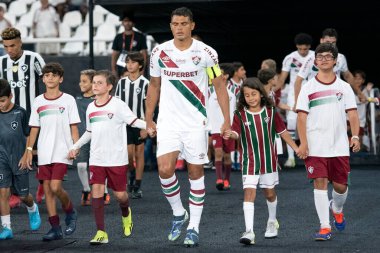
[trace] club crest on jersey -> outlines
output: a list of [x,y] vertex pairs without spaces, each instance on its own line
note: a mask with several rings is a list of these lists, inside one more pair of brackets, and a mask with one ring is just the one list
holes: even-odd
[[137,95],[138,94],[141,92],[141,88],[137,88],[136,91]]
[[265,117],[264,120],[267,124],[268,123],[270,119],[270,117]]
[[114,115],[113,113],[108,113],[107,115],[109,119],[112,119]]
[[12,121],[11,124],[11,128],[14,130],[16,130],[18,126],[18,122],[14,121]]
[[342,98],[343,96],[343,93],[342,92],[338,92],[337,91],[336,96],[339,102]]
[[314,170],[315,169],[311,166],[310,165],[307,169],[310,174],[312,174]]
[[192,57],[192,60],[195,65],[198,65],[200,63],[201,59],[199,56],[196,56]]
[[93,172],[90,172],[89,179],[90,177],[90,181],[91,180],[93,176]]
[[25,64],[21,66],[22,71],[26,72],[28,69],[28,65]]
[[63,107],[59,107],[60,114],[61,112],[62,114],[65,110],[65,108]]
[[245,122],[244,123],[245,126],[250,126],[251,124],[251,122],[249,121]]

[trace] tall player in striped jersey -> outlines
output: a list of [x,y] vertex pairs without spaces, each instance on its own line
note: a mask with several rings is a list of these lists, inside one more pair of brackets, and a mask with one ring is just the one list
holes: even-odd
[[256,196],[256,190],[258,183],[264,190],[264,194],[267,200],[269,217],[265,234],[265,238],[272,238],[277,237],[279,226],[276,216],[277,202],[277,196],[274,188],[279,182],[278,170],[280,169],[278,162],[276,150],[275,139],[276,133],[280,134],[284,141],[294,149],[298,154],[298,148],[287,131],[285,125],[276,111],[262,84],[258,78],[249,78],[244,81],[242,86],[236,111],[234,115],[232,129],[227,136],[236,139],[240,139],[242,154],[242,174],[244,194],[244,200],[243,207],[246,230],[241,237],[240,242],[248,245],[255,243],[254,222],[254,203]]
[[[294,42],[297,50],[287,55],[284,59],[282,63],[282,70],[280,76],[278,80],[279,87],[283,88],[285,82],[289,75],[289,90],[287,98],[287,103],[290,107],[294,108],[295,104],[294,89],[294,84],[297,74],[307,58],[314,53],[310,49],[312,42],[312,37],[308,34],[304,33],[300,33],[295,36]],[[296,123],[297,115],[294,110],[287,111],[286,115],[287,129],[293,138],[294,140],[296,137]],[[294,151],[288,144],[287,148],[288,158],[284,165],[286,167],[295,167],[296,163],[295,164]]]
[[[137,52],[130,52],[126,58],[126,69],[129,74],[118,81],[116,88],[115,96],[119,98],[126,103],[133,113],[140,119],[145,119],[145,102],[147,90],[149,82],[141,73],[145,65],[143,53]],[[129,161],[128,165],[129,173],[129,182],[128,186],[132,196],[132,198],[142,198],[142,192],[140,188],[144,170],[144,141],[147,136],[147,132],[145,129],[141,129],[127,125],[128,151],[128,155]],[[136,163],[136,168],[134,165],[134,160]]]
[[[45,62],[41,56],[37,53],[22,49],[21,34],[19,30],[13,27],[11,27],[3,30],[1,34],[3,46],[7,54],[0,57],[0,78],[3,78],[7,80],[11,86],[12,92],[12,103],[19,105],[27,111],[29,116],[31,112],[31,106],[36,96],[39,96],[39,89],[38,80],[42,75],[42,68],[45,64]],[[41,194],[36,196],[39,203],[40,203],[39,198],[43,197],[43,189],[41,181],[38,188]]]
[[[199,225],[203,208],[205,194],[204,173],[203,164],[208,163],[207,150],[207,141],[208,137],[207,130],[207,114],[206,109],[208,80],[210,79],[214,86],[223,115],[224,121],[221,127],[221,136],[230,128],[229,104],[227,91],[218,64],[218,56],[215,50],[202,42],[192,38],[191,33],[195,26],[192,11],[185,7],[181,7],[172,12],[170,26],[174,39],[163,43],[154,48],[151,55],[150,70],[151,77],[146,102],[146,113],[147,129],[152,137],[152,129],[157,131],[157,155],[161,185],[163,192],[172,208],[174,217],[168,239],[175,242],[180,236],[181,230],[184,224],[188,219],[188,213],[183,206],[180,196],[180,186],[175,174],[175,168],[176,160],[179,154],[186,160],[189,173],[190,189],[189,203],[190,219],[184,243],[186,247],[198,246],[199,240]],[[152,119],[154,110],[159,98],[160,106],[156,129]]]

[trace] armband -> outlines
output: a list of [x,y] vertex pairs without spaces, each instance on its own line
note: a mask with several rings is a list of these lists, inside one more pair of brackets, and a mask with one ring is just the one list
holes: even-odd
[[215,65],[211,67],[207,67],[207,74],[210,80],[211,80],[221,75],[221,71],[218,64]]

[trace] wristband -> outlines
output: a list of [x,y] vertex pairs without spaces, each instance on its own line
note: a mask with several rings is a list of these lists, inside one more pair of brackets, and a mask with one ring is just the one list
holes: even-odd
[[360,140],[359,136],[354,135],[354,136],[351,137],[351,142],[354,138],[355,139],[359,141]]
[[33,148],[32,147],[28,147],[25,149],[32,152],[33,150]]

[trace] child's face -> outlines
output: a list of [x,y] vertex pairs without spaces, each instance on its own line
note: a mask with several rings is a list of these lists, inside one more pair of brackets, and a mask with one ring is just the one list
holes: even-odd
[[91,90],[92,88],[92,83],[88,75],[83,74],[81,75],[80,76],[80,81],[79,85],[82,93],[85,93]]
[[59,86],[60,83],[62,83],[63,79],[60,75],[50,72],[48,73],[43,74],[43,82],[46,86],[47,89],[53,89]]
[[136,73],[140,71],[140,64],[138,62],[130,60],[129,58],[126,63],[126,67],[128,72],[131,73]]
[[8,111],[11,104],[12,95],[12,93],[9,97],[5,96],[0,97],[0,111],[2,112],[6,112]]
[[107,84],[107,81],[105,76],[101,75],[95,75],[93,78],[92,87],[93,93],[98,96],[109,94],[113,86],[111,84]]
[[354,86],[355,84],[358,88],[359,87],[363,85],[365,81],[361,74],[357,73],[354,75]]
[[245,66],[240,67],[235,73],[235,74],[238,78],[242,80],[246,78],[246,71],[244,67]]
[[257,109],[261,108],[261,94],[258,90],[247,87],[244,87],[243,90],[244,97],[246,102],[248,105],[249,109]]

